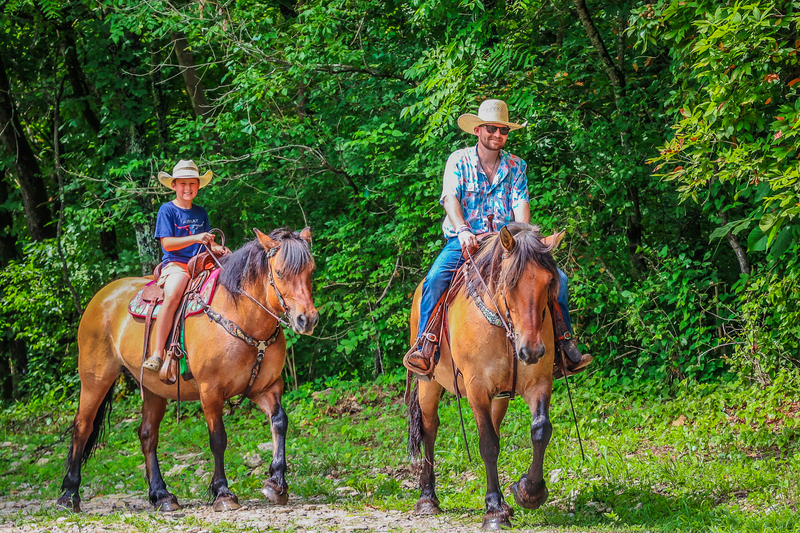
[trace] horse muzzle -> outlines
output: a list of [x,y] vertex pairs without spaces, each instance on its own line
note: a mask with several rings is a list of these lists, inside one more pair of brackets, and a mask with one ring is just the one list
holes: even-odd
[[292,329],[298,334],[311,335],[319,320],[319,313],[315,310],[310,313],[299,313],[295,315],[292,315]]
[[527,365],[536,364],[544,357],[546,350],[544,343],[540,341],[532,346],[524,345],[518,348],[517,352],[517,356],[520,361]]

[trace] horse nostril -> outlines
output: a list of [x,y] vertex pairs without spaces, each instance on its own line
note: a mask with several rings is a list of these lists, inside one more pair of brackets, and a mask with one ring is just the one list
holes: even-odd
[[319,320],[319,315],[317,314],[315,314],[312,319],[311,324],[312,329],[314,327],[318,324]]
[[296,320],[297,326],[298,324],[299,329],[305,329],[307,322],[308,322],[306,316],[303,314],[301,314],[297,316]]

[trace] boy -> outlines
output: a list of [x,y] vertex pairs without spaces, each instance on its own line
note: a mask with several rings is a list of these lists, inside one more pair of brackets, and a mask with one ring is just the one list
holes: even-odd
[[158,178],[162,185],[170,188],[177,194],[175,199],[162,205],[157,216],[155,238],[159,239],[163,250],[162,271],[157,282],[164,290],[164,300],[156,322],[154,350],[152,355],[142,364],[145,369],[156,372],[160,370],[164,357],[165,346],[173,321],[174,315],[190,278],[187,264],[191,258],[197,254],[203,244],[210,246],[215,255],[223,253],[223,248],[214,243],[214,235],[209,233],[210,225],[205,208],[192,203],[199,189],[207,185],[214,174],[210,170],[201,176],[196,165],[190,160],[180,160],[173,170],[173,176],[159,171]]

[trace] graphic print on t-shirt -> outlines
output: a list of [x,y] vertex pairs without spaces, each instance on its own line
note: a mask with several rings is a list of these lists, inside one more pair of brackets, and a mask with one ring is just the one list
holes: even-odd
[[[195,204],[189,209],[184,209],[176,206],[170,201],[161,206],[158,213],[154,238],[160,239],[166,237],[184,237],[210,231],[210,226],[205,209]],[[201,244],[193,244],[177,250],[167,251],[162,248],[163,254],[162,260],[164,264],[171,262],[177,262],[186,263],[201,250]]]

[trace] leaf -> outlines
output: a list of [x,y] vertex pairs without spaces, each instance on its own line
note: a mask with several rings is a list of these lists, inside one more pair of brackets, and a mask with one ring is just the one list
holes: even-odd
[[755,227],[748,236],[747,243],[748,251],[763,251],[766,246],[766,242],[767,238],[763,231],[761,231],[759,227]]
[[744,219],[731,222],[714,230],[709,237],[709,242],[724,237],[730,232],[735,235],[750,226],[751,219]]
[[770,104],[772,100],[771,96],[770,98],[768,98],[765,102],[766,105]]
[[800,82],[800,78],[796,78],[787,83],[789,87],[791,87],[797,83]]
[[770,250],[770,255],[773,260],[780,258],[789,248],[793,241],[794,226],[784,227],[777,237]]
[[765,213],[761,218],[759,222],[759,228],[762,232],[766,234],[773,225],[777,222],[778,218],[777,216],[771,213]]

